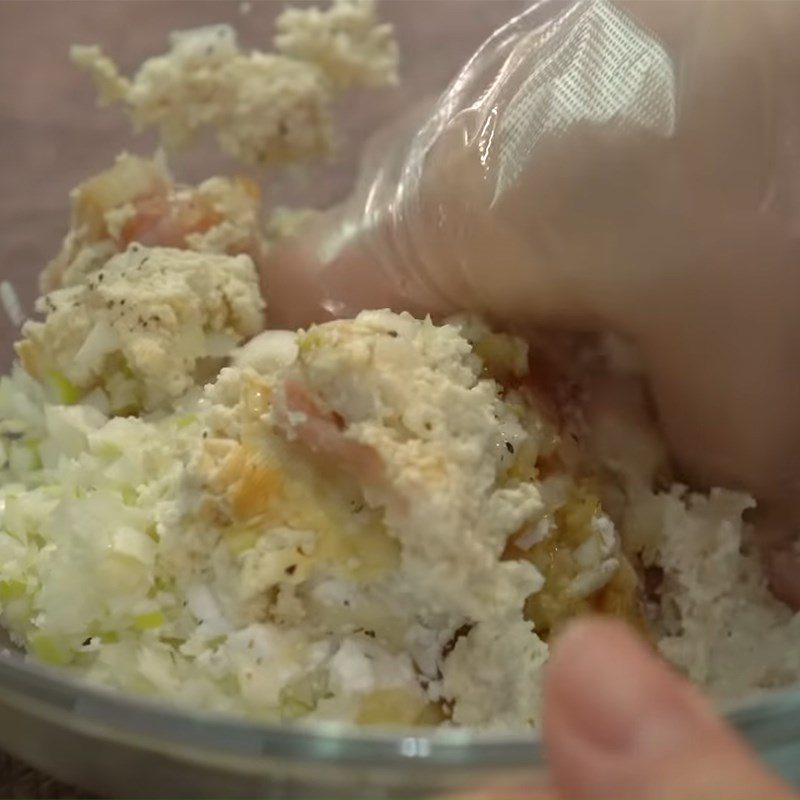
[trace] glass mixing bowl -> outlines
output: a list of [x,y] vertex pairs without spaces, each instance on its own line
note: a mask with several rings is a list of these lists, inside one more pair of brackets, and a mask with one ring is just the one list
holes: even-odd
[[[546,768],[536,734],[492,735],[458,730],[360,731],[338,726],[269,726],[186,711],[85,686],[48,668],[27,662],[8,648],[0,654],[0,747],[59,779],[104,796],[203,797],[418,796],[491,786],[536,785],[546,781]],[[113,3],[51,1],[34,3],[0,3],[0,278],[12,281],[28,309],[34,295],[36,274],[54,253],[67,226],[69,188],[106,166],[122,148],[148,153],[155,143],[146,136],[132,137],[118,110],[96,110],[90,81],[67,64],[70,43],[100,43],[130,69],[148,55],[162,51],[168,31],[215,22],[233,22],[247,46],[266,43],[279,3],[197,2],[125,0]],[[359,148],[370,132],[424,94],[440,90],[484,37],[523,6],[516,0],[386,0],[380,12],[395,24],[403,58],[400,88],[358,96],[340,109],[341,147],[336,161],[301,174],[293,172],[262,177],[267,202],[327,206],[343,196],[352,182]],[[728,712],[730,719],[761,754],[789,778],[800,784],[800,692],[788,691],[753,699]],[[190,180],[232,168],[209,147],[172,162],[177,174]],[[0,369],[11,363],[15,330],[0,313]]]

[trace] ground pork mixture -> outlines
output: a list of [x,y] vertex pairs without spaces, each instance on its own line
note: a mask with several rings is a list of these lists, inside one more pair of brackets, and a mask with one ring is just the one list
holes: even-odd
[[[793,682],[800,676],[800,620],[770,595],[747,520],[753,499],[721,488],[700,494],[675,482],[630,359],[613,339],[566,345],[547,338],[527,343],[467,316],[435,321],[378,309],[302,331],[268,331],[269,295],[261,297],[258,274],[276,229],[294,230],[303,220],[283,216],[267,225],[256,182],[217,176],[190,187],[173,178],[164,159],[127,155],[73,191],[71,224],[61,251],[42,273],[40,299],[17,344],[18,362],[0,382],[0,620],[30,656],[103,684],[193,707],[265,720],[333,720],[369,725],[449,725],[512,729],[538,725],[542,670],[553,638],[568,618],[591,611],[624,617],[687,674],[722,701]],[[330,148],[330,99],[350,84],[383,84],[394,79],[397,47],[369,1],[340,0],[328,10],[289,10],[279,18],[275,55],[240,52],[231,29],[219,27],[174,36],[169,54],[149,60],[130,81],[96,48],[75,48],[73,58],[92,73],[105,100],[122,102],[138,126],[157,125],[169,146],[185,145],[204,126],[215,130],[222,147],[245,162],[269,164],[319,155]]]

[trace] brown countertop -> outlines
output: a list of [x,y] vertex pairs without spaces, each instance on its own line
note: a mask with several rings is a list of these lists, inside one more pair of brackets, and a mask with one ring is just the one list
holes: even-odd
[[58,782],[42,774],[0,751],[0,798],[87,798],[86,794]]

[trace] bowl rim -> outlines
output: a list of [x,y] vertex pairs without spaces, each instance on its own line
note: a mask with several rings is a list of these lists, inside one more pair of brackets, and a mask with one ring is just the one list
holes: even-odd
[[[278,759],[301,762],[333,763],[352,766],[395,767],[402,762],[415,761],[415,767],[469,766],[474,768],[509,767],[533,767],[545,760],[540,738],[536,731],[482,731],[464,728],[358,728],[350,724],[316,721],[284,723],[264,722],[160,703],[152,697],[140,696],[89,683],[58,668],[38,663],[10,651],[0,652],[0,694],[6,702],[38,707],[51,716],[60,714],[66,725],[94,724],[125,738],[134,737],[186,749],[253,760]],[[765,693],[721,708],[722,713],[755,749],[762,754],[791,743],[800,744],[800,686]]]

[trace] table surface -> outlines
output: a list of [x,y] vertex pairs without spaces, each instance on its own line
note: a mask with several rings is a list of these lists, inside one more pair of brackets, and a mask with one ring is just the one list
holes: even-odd
[[42,774],[13,758],[0,752],[0,798],[87,798],[86,794],[56,781]]
[[[234,24],[244,45],[263,48],[271,29],[271,21],[285,4],[268,0],[250,3],[250,11],[244,16],[240,2],[178,0],[97,2],[90,0],[38,0],[0,0],[0,169],[0,277],[11,279],[27,306],[33,299],[36,274],[57,249],[68,222],[68,191],[77,183],[108,165],[117,151],[153,152],[153,136],[133,136],[118,109],[96,110],[90,80],[68,65],[67,54],[70,43],[98,43],[126,69],[132,69],[147,56],[164,51],[168,31],[221,22]],[[485,36],[522,8],[522,0],[383,0],[379,13],[394,24],[401,47],[401,85],[395,89],[355,98],[340,109],[337,119],[342,143],[334,163],[313,169],[313,197],[309,197],[310,182],[292,173],[271,175],[263,183],[267,202],[312,204],[322,208],[341,198],[352,181],[360,145],[366,135],[421,95],[441,89]],[[59,784],[0,753],[0,798],[86,797]],[[179,158],[171,165],[180,177],[192,179],[230,168],[213,149],[203,146],[189,156]],[[7,365],[15,332],[0,313],[0,366]]]

